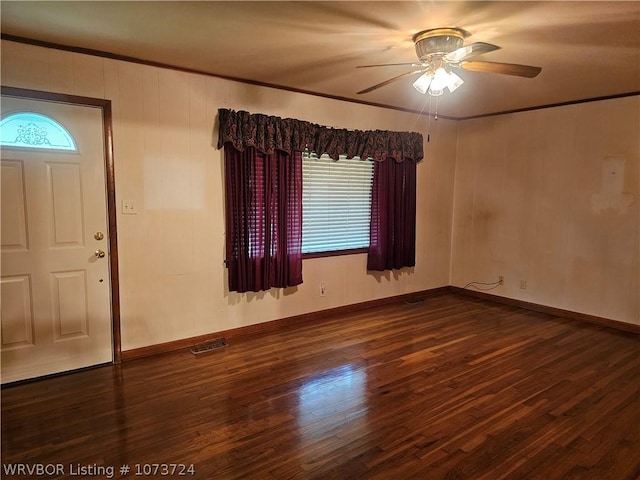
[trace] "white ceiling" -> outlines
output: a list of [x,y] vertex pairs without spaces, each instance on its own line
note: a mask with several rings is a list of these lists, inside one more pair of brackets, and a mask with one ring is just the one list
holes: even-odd
[[459,118],[575,101],[640,92],[640,2],[557,1],[553,2],[509,1],[368,1],[295,1],[291,2],[205,1],[187,2],[1,1],[1,35],[85,49],[306,92],[417,111],[435,110],[436,104],[412,88],[412,76],[362,96],[356,92],[406,71],[410,67],[394,66],[356,70],[358,65],[417,61],[411,37],[414,33],[425,29],[448,26],[462,27],[472,34],[465,43],[483,41],[503,47],[476,59],[541,66],[543,72],[534,79],[465,71],[459,73],[466,83],[456,91],[438,98],[438,115]]

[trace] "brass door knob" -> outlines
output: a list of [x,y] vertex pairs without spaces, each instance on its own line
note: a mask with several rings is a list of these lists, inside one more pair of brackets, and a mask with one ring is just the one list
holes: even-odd
[[100,249],[95,251],[95,256],[99,258],[101,258],[105,257],[106,254],[105,253],[103,250]]

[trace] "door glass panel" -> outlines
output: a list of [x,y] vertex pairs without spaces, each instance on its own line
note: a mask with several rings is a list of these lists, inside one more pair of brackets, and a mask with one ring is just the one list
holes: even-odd
[[0,127],[1,137],[0,144],[4,147],[33,148],[52,150],[77,151],[76,143],[69,131],[62,124],[50,117],[40,114],[32,112],[18,112],[8,115],[1,120]]

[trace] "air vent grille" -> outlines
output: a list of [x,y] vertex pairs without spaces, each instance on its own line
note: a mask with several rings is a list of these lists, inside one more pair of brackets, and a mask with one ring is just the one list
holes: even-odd
[[190,349],[191,353],[196,355],[208,352],[229,346],[224,338],[212,340],[195,346]]

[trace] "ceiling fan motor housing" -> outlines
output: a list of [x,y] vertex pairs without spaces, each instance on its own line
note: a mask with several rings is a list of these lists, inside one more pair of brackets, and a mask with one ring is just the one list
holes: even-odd
[[417,56],[421,61],[426,59],[430,56],[435,54],[442,55],[446,54],[463,46],[464,39],[470,35],[469,32],[459,28],[439,28],[435,29],[424,30],[415,34],[413,39]]

